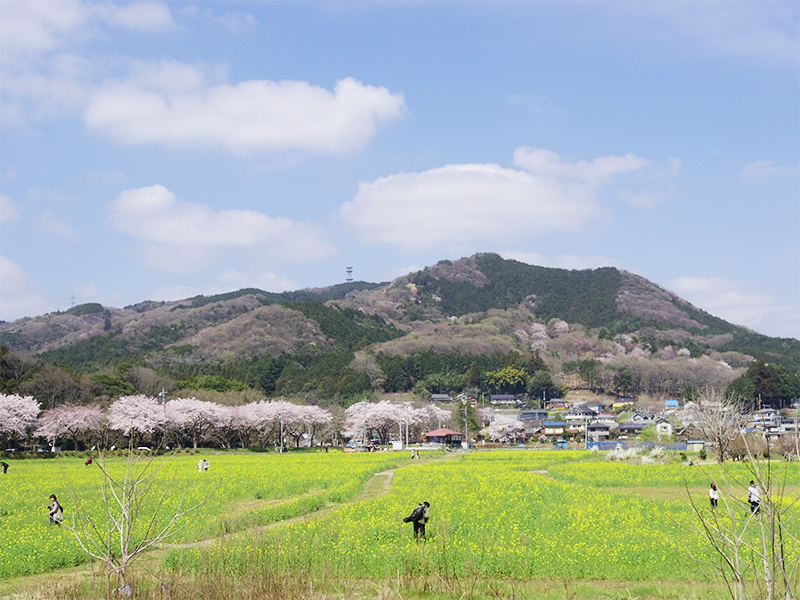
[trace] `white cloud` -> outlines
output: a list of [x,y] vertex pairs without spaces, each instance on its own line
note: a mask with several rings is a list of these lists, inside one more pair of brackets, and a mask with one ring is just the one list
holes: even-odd
[[389,270],[389,275],[383,278],[385,280],[392,281],[397,278],[412,273],[419,271],[425,268],[423,265],[414,265],[406,267],[400,267]]
[[536,175],[553,176],[565,180],[578,180],[583,181],[595,187],[599,187],[603,184],[610,182],[614,176],[643,168],[651,163],[647,160],[633,155],[603,157],[588,161],[579,161],[574,163],[564,162],[557,153],[542,149],[521,147],[514,151],[514,164]]
[[19,218],[20,214],[16,206],[9,196],[5,195],[0,195],[0,222],[3,222],[15,220]]
[[9,321],[28,316],[36,316],[54,310],[53,304],[39,292],[38,286],[21,267],[6,257],[0,254],[0,319]]
[[286,291],[298,290],[301,286],[298,283],[290,279],[282,277],[272,272],[248,273],[243,273],[236,270],[229,270],[219,275],[217,280],[219,288],[228,291],[251,287],[266,291],[278,293]]
[[206,205],[178,201],[173,193],[162,185],[124,191],[109,205],[111,225],[117,230],[130,236],[143,244],[146,261],[151,268],[175,272],[199,270],[204,267],[204,260],[214,253],[230,249],[255,249],[268,255],[288,260],[310,260],[326,255],[333,249],[323,229],[315,224],[298,222],[285,218],[272,218],[260,212],[248,210],[225,210],[217,211]]
[[174,28],[174,23],[168,6],[164,4],[155,2],[141,2],[119,6],[110,2],[104,2],[97,4],[91,5],[91,14],[110,25],[145,33],[167,30]]
[[220,148],[239,155],[248,155],[260,152],[295,151],[324,154],[348,152],[362,148],[376,132],[378,125],[399,118],[405,114],[406,108],[402,94],[392,94],[385,88],[365,85],[351,78],[340,79],[332,92],[302,81],[282,81],[254,80],[234,84],[209,84],[201,72],[192,67],[176,63],[140,64],[127,80],[106,82],[92,93],[85,114],[85,121],[89,128],[122,143],[132,145],[157,144],[169,147]]
[[68,0],[53,2],[23,0],[19,1],[3,0],[0,4],[0,52],[3,62],[13,62],[23,55],[48,51],[57,47],[67,35],[86,20],[86,8],[81,2]]
[[537,253],[516,251],[507,251],[499,253],[506,259],[511,259],[533,265],[574,270],[594,269],[602,267],[614,266],[618,266],[617,260],[605,257],[592,255],[587,256],[561,255],[551,258],[545,256]]
[[800,308],[796,306],[782,305],[774,295],[754,291],[743,284],[722,277],[706,278],[685,276],[674,279],[670,285],[671,289],[688,301],[714,315],[733,323],[745,326],[765,334],[780,337],[794,337],[800,340]]
[[69,243],[77,243],[80,239],[80,235],[77,230],[67,223],[59,219],[49,211],[44,211],[37,217],[37,226],[40,232],[56,236]]
[[620,196],[632,206],[638,208],[653,208],[665,202],[676,194],[676,187],[672,185],[665,191],[654,192],[638,191],[634,192],[626,190],[620,190]]
[[219,20],[224,27],[231,33],[235,34],[239,34],[251,31],[255,29],[258,23],[256,18],[250,14],[237,11],[231,11],[220,16]]
[[194,286],[178,285],[159,287],[151,291],[148,296],[158,300],[171,301],[180,300],[199,295],[213,295],[225,293],[245,288],[255,288],[270,292],[278,293],[300,289],[300,285],[294,281],[271,272],[243,273],[236,270],[229,270],[219,275],[214,281],[202,286]]
[[96,22],[102,22],[109,25],[142,32],[152,32],[174,27],[169,9],[164,3],[144,2],[119,5],[107,2],[93,4],[76,0],[38,1],[24,0],[3,0],[0,4],[0,55],[4,62],[15,62],[21,58],[59,49],[69,42],[80,41],[91,37],[90,26]]
[[518,93],[512,95],[507,98],[506,103],[511,106],[522,106],[539,116],[552,118],[564,115],[567,111],[560,107],[555,101],[548,97],[532,93]]
[[106,306],[120,306],[122,302],[122,294],[116,292],[109,294],[102,294],[95,285],[89,284],[84,284],[76,288],[74,294],[75,298],[78,303],[83,303],[96,302]]
[[600,11],[601,24],[595,24],[596,33],[617,40],[639,39],[650,45],[658,43],[682,53],[696,61],[709,56],[751,57],[781,64],[798,64],[798,12],[797,3],[784,1],[766,2],[739,1],[735,2],[635,2],[629,3],[593,2],[585,13],[597,22],[598,16],[590,14],[591,8]]
[[741,175],[742,179],[762,178],[773,177],[791,176],[797,173],[797,169],[792,167],[780,166],[773,165],[772,161],[756,161],[745,166]]
[[485,240],[498,241],[539,232],[559,230],[579,230],[588,222],[606,216],[606,211],[597,200],[597,192],[616,175],[643,168],[649,161],[632,155],[607,157],[573,163],[566,162],[553,152],[522,147],[514,152],[514,163],[526,170],[504,168],[494,164],[473,164],[449,165],[419,173],[399,173],[360,184],[354,199],[341,207],[341,217],[356,228],[358,236],[363,241],[388,243],[406,250],[417,250],[441,247],[459,252]]

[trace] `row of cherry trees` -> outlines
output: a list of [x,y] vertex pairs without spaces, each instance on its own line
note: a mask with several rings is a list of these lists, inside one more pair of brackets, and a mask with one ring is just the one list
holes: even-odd
[[388,444],[390,431],[397,430],[417,441],[425,431],[446,425],[452,420],[452,412],[434,405],[415,407],[410,403],[362,402],[353,405],[345,411],[343,424],[329,411],[314,405],[298,405],[283,400],[255,402],[239,406],[227,406],[190,398],[177,398],[162,403],[156,398],[143,395],[124,396],[112,403],[106,412],[96,406],[63,405],[41,412],[39,402],[30,396],[0,394],[0,439],[5,449],[15,442],[39,438],[54,446],[58,440],[72,439],[75,447],[94,445],[108,447],[114,443],[190,445],[197,449],[198,444],[210,442],[225,448],[248,447],[254,442],[263,447],[291,442],[298,447],[304,436],[313,443],[323,431],[327,440],[333,440],[339,432],[344,438],[369,440],[376,436]]
[[201,442],[212,442],[226,448],[237,446],[247,447],[255,439],[263,447],[279,443],[283,431],[283,441],[291,439],[297,446],[305,434],[313,442],[319,430],[333,422],[333,414],[317,406],[296,405],[286,401],[261,401],[239,406],[226,406],[190,398],[180,398],[161,403],[155,398],[142,395],[124,396],[110,405],[106,412],[95,406],[62,405],[40,413],[40,403],[31,396],[9,395],[0,394],[0,440],[5,448],[17,441],[29,441],[33,438],[41,438],[54,447],[57,440],[68,438],[74,440],[75,446],[94,444],[107,447],[121,436],[134,445],[147,442],[160,444],[165,443],[196,446]]
[[411,403],[396,403],[385,401],[374,403],[364,401],[351,405],[345,412],[345,422],[341,433],[345,438],[369,441],[376,435],[384,445],[388,443],[390,432],[396,427],[400,428],[400,433],[405,436],[407,432],[411,439],[419,439],[421,433],[432,429],[439,428],[449,423],[453,416],[452,412],[431,404],[417,408],[413,407]]

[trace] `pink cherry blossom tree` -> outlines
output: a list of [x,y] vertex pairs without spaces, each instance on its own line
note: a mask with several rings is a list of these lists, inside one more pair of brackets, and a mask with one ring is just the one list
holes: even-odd
[[192,440],[193,447],[196,451],[198,442],[211,428],[217,424],[222,416],[219,405],[213,402],[207,402],[192,398],[177,398],[167,402],[165,407],[167,423],[167,427],[174,430],[180,438]]
[[313,446],[315,435],[319,429],[332,422],[333,418],[331,412],[315,405],[303,406],[303,410],[306,429],[310,436],[311,443]]
[[510,417],[502,416],[498,416],[492,422],[486,430],[486,434],[490,439],[504,443],[511,443],[524,438],[524,424],[520,421]]
[[130,438],[131,445],[135,446],[137,440],[144,436],[151,434],[164,427],[163,408],[155,398],[139,395],[121,397],[110,406],[108,412],[108,422],[110,428],[121,432],[123,436]]
[[245,413],[248,420],[253,431],[257,433],[260,444],[265,447],[272,441],[277,441],[280,436],[280,419],[278,403],[264,400],[248,405],[249,410]]
[[217,405],[216,421],[209,431],[209,435],[222,447],[228,449],[232,448],[233,442],[236,436],[237,431],[236,426],[236,414],[235,409],[240,407],[235,407],[224,405]]
[[39,420],[39,425],[34,434],[45,439],[54,447],[57,439],[68,435],[73,439],[76,450],[80,442],[85,443],[88,437],[94,434],[99,434],[103,429],[105,417],[100,408],[96,406],[62,405],[44,412]]
[[37,422],[37,417],[40,411],[40,404],[31,396],[10,395],[0,394],[0,440],[3,448],[9,447],[9,442],[16,439],[24,441]]
[[418,422],[418,418],[413,409],[400,406],[387,401],[372,403],[363,401],[348,408],[345,414],[345,425],[342,431],[343,437],[367,440],[375,432],[381,439],[382,443],[388,443],[389,433],[392,427],[398,426],[402,423],[408,422],[410,426]]

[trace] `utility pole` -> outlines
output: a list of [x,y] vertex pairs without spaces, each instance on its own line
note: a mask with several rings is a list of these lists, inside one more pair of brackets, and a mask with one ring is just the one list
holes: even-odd
[[162,391],[158,395],[163,408],[163,447],[165,453],[166,451],[166,404],[165,397],[166,393],[164,388],[162,386]]
[[467,445],[466,449],[469,450],[468,427],[468,399],[464,404],[464,413],[465,435],[465,440]]

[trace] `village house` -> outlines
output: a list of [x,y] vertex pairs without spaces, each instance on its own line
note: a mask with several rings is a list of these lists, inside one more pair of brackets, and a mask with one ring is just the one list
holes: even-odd
[[655,422],[657,438],[658,436],[659,440],[662,436],[666,437],[672,435],[673,431],[673,427],[670,421],[664,418],[660,418]]
[[639,412],[632,414],[628,420],[629,423],[635,423],[649,425],[655,422],[655,414],[651,412],[647,411],[645,412]]
[[577,414],[570,413],[570,414],[565,415],[565,425],[567,430],[571,432],[583,432],[588,422],[592,421],[593,415]]
[[431,400],[433,401],[446,403],[450,403],[452,402],[452,398],[447,394],[432,394],[431,396]]
[[451,447],[460,447],[464,438],[464,433],[445,428],[430,431],[424,434],[424,443],[439,444]]
[[592,422],[587,427],[587,434],[589,439],[593,441],[598,441],[608,439],[610,436],[611,424],[604,422]]
[[561,421],[548,421],[543,424],[542,431],[543,435],[550,436],[561,435],[564,433],[564,429],[565,423]]
[[518,398],[514,395],[508,394],[490,394],[490,400],[491,404],[516,404]]
[[647,423],[633,423],[629,422],[620,425],[618,429],[619,434],[620,438],[634,437],[640,435],[642,431],[650,425]]

